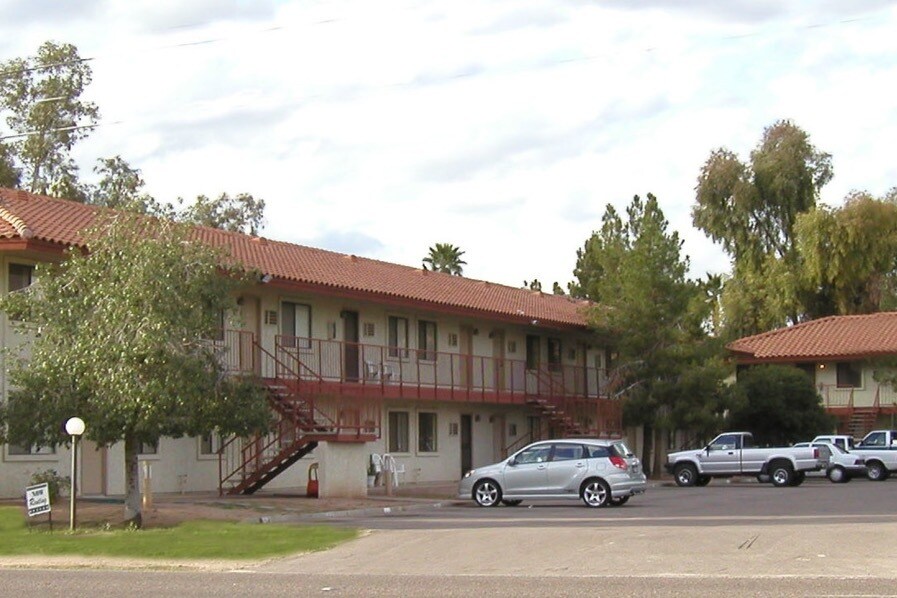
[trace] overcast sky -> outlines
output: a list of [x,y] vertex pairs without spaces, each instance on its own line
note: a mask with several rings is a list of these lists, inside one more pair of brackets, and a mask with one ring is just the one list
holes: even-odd
[[87,181],[97,158],[120,155],[143,172],[150,193],[161,200],[246,191],[267,201],[266,237],[415,266],[436,242],[452,243],[465,251],[465,276],[518,286],[537,277],[546,288],[571,280],[576,251],[597,227],[608,202],[622,209],[635,194],[654,193],[691,259],[693,277],[728,269],[727,257],[690,224],[696,178],[711,150],[722,145],[746,158],[767,125],[786,117],[807,131],[816,147],[833,155],[835,177],[822,194],[825,202],[836,206],[852,188],[882,194],[897,184],[894,144],[897,134],[897,2],[881,0],[571,0],[459,1],[85,0],[0,0],[0,59],[30,55],[46,40],[74,43],[92,67],[95,78],[86,95],[100,106],[103,125],[77,148],[76,157]]

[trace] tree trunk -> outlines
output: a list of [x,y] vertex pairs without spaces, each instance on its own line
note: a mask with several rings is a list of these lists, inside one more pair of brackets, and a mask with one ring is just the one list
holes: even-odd
[[653,446],[654,430],[653,426],[648,425],[644,425],[642,439],[643,451],[642,464],[644,472],[647,477],[653,477]]
[[142,506],[139,483],[139,451],[140,443],[135,436],[128,434],[125,438],[125,473],[126,495],[124,506],[125,523],[138,528],[142,527]]

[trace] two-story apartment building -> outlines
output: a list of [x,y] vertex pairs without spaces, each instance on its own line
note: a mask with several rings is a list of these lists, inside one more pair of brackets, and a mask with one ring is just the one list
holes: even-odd
[[839,432],[860,437],[875,427],[893,427],[897,409],[897,393],[892,385],[876,380],[875,371],[888,371],[889,364],[881,358],[897,359],[897,312],[884,312],[866,315],[833,316],[810,321],[737,340],[727,346],[740,368],[762,363],[790,364],[805,370],[817,386],[827,411],[839,417]]
[[[259,272],[258,281],[236,296],[238,311],[229,315],[216,345],[233,375],[254,375],[269,389],[269,400],[278,423],[265,438],[162,438],[156,446],[145,446],[141,455],[155,491],[169,492],[218,489],[222,492],[250,493],[262,487],[305,487],[308,463],[319,462],[321,495],[364,495],[370,454],[390,454],[404,471],[403,482],[455,480],[467,469],[495,461],[536,438],[564,435],[619,436],[622,432],[620,403],[610,399],[607,354],[590,335],[583,301],[200,226],[193,230],[198,240],[224,249],[250,271]],[[19,191],[0,189],[0,262],[3,293],[31,285],[35,264],[60,259],[68,246],[84,246],[81,234],[104,209]],[[51,469],[67,473],[69,455],[65,447],[25,447],[4,445],[0,465],[0,496],[20,496],[33,472]],[[83,495],[115,495],[124,493],[123,447],[92,444],[88,420],[78,482]],[[7,347],[25,343],[2,314],[0,345]],[[0,381],[4,399],[9,391],[5,373]]]

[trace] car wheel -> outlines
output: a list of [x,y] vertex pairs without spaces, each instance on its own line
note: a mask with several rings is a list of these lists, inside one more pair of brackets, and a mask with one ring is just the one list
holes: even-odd
[[769,476],[773,485],[778,487],[782,487],[791,485],[794,475],[794,473],[790,463],[778,463],[771,466],[769,470]]
[[691,464],[683,464],[676,467],[674,471],[674,475],[676,484],[681,487],[688,487],[693,486],[696,484],[698,476],[695,466]]
[[607,483],[599,479],[592,479],[583,484],[580,494],[583,501],[588,507],[596,508],[606,506],[611,498],[610,491]]
[[617,498],[610,498],[609,505],[614,507],[621,506],[625,505],[629,500],[630,496],[625,496]]
[[832,483],[845,483],[849,481],[849,477],[843,467],[837,465],[828,470],[827,476]]
[[806,473],[801,471],[794,473],[790,485],[795,487],[801,485],[805,481],[806,477]]
[[491,507],[496,506],[500,503],[502,494],[500,487],[493,480],[481,480],[474,486],[473,495],[475,502],[482,507]]
[[523,500],[513,499],[515,500],[504,499],[500,502],[504,505],[510,507],[515,507],[521,504]]
[[876,481],[884,481],[888,476],[888,471],[881,462],[873,461],[866,464],[867,466],[867,476],[869,480]]
[[711,476],[699,476],[696,481],[695,485],[701,487],[707,486],[711,481],[712,480]]

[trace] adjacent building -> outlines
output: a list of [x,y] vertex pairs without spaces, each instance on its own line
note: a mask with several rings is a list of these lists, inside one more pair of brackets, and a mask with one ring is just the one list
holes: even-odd
[[[372,455],[391,454],[403,483],[456,480],[468,469],[494,461],[538,438],[572,435],[621,436],[621,405],[611,398],[608,353],[590,334],[583,301],[210,228],[196,227],[196,238],[225,250],[248,269],[259,273],[258,282],[236,296],[238,312],[228,316],[215,346],[234,375],[256,375],[266,387],[278,423],[272,433],[262,438],[161,438],[157,445],[142,447],[143,468],[157,492],[219,490],[223,493],[251,493],[262,487],[305,487],[309,464],[317,462],[322,496],[358,496],[366,493],[366,473]],[[65,248],[84,245],[81,234],[105,209],[16,190],[0,189],[0,263],[3,272],[2,293],[30,286],[36,264],[62,259]],[[2,446],[0,497],[20,496],[33,473],[51,468],[66,474],[70,457],[65,447],[28,447]],[[90,441],[89,423],[81,457],[79,488],[84,496],[124,494],[123,447],[100,447]],[[28,343],[13,330],[5,315],[0,315],[0,345],[7,347]],[[4,400],[9,390],[5,373],[0,380]]]
[[817,386],[826,410],[838,417],[840,433],[861,437],[876,427],[893,427],[897,409],[897,391],[882,377],[894,372],[894,365],[897,358],[897,312],[884,312],[866,315],[833,316],[810,321],[737,340],[727,346],[740,368],[763,363],[789,364],[802,369],[811,377]]

